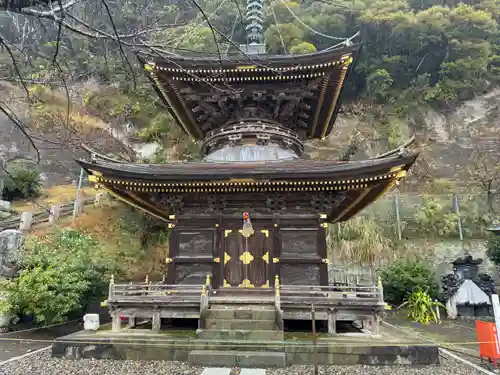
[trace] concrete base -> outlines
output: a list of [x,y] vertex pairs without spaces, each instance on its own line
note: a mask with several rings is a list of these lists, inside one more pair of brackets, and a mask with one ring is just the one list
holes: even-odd
[[[204,366],[279,367],[298,364],[312,364],[314,360],[314,350],[310,340],[298,339],[289,339],[274,341],[257,341],[226,339],[203,340],[195,337],[195,332],[173,333],[166,331],[156,334],[146,329],[125,329],[118,333],[113,333],[104,326],[101,330],[94,332],[83,331],[56,339],[52,347],[52,357],[75,359],[82,358],[144,360],[170,360],[183,361]],[[376,337],[365,335],[319,335],[317,349],[319,365],[329,364],[348,365],[356,364],[373,365],[427,365],[439,363],[438,347],[433,344],[411,342],[401,333],[389,327],[382,326],[380,335]]]

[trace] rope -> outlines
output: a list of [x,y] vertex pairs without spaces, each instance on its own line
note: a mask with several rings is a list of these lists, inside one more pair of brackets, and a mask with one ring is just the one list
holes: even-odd
[[348,38],[342,37],[336,37],[325,34],[318,31],[309,26],[302,21],[291,9],[286,3],[285,1],[281,0],[280,0],[281,2],[288,10],[293,16],[302,26],[316,34],[324,37],[329,39],[338,40],[343,40],[344,42],[349,39]]
[[278,32],[282,46],[284,50],[285,54],[287,54],[287,50],[284,42],[282,36],[280,29],[279,22],[278,24],[277,18],[275,13],[274,4],[271,7],[272,12]]

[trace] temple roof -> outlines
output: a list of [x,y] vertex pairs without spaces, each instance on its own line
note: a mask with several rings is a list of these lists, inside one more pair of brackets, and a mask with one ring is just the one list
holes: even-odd
[[[265,200],[274,194],[288,196],[287,204],[292,208],[302,204],[304,209],[311,209],[311,204],[322,203],[317,207],[318,212],[324,212],[331,223],[348,219],[382,195],[404,176],[418,155],[392,156],[373,160],[348,162],[301,160],[263,162],[215,163],[177,163],[157,165],[116,163],[98,160],[93,162],[77,161],[90,175],[89,179],[99,184],[116,197],[161,219],[168,221],[173,209],[170,205],[177,200],[189,202],[206,211],[209,203],[224,195],[224,201],[235,200],[234,207],[241,209],[241,199],[248,202],[249,198],[257,206],[259,198]],[[190,203],[182,204],[186,208]]]
[[210,133],[220,128],[252,121],[263,121],[273,124],[277,124],[295,132],[303,139],[310,138],[323,138],[329,134],[335,121],[341,102],[342,89],[360,49],[359,45],[344,46],[311,54],[294,56],[286,55],[280,56],[264,55],[227,57],[220,60],[214,57],[204,58],[170,56],[163,58],[141,55],[139,58],[152,81],[157,92],[172,115],[183,129],[195,139],[202,140]]

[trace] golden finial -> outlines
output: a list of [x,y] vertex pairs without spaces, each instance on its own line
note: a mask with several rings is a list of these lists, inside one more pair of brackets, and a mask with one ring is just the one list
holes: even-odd
[[211,282],[211,278],[210,275],[208,275],[206,276],[206,280],[205,284],[206,286],[210,286]]

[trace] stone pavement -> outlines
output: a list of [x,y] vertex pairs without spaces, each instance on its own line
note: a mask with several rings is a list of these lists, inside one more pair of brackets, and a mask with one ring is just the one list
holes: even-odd
[[42,328],[34,330],[11,332],[0,334],[0,363],[13,358],[21,356],[51,345],[52,340],[63,335],[80,330],[83,327],[77,322],[67,322],[69,323],[49,328]]
[[[202,373],[201,375],[230,375],[231,371],[231,368],[205,368]],[[240,375],[266,375],[266,370],[264,369],[260,369],[242,368],[240,371]]]

